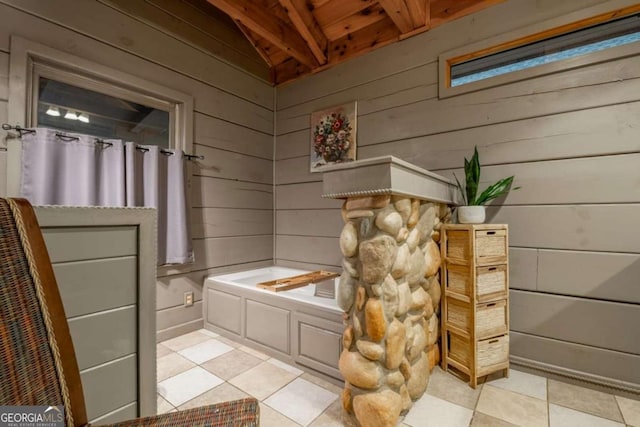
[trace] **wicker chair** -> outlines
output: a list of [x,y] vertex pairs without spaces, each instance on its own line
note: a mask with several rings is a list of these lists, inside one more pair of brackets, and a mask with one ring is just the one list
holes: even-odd
[[[24,199],[0,199],[0,405],[20,406],[25,405],[64,405],[67,426],[81,426],[88,424],[81,381],[72,341],[54,274],[41,232],[31,205]],[[137,419],[118,423],[112,426],[259,426],[259,407],[256,399],[248,398],[174,413]]]

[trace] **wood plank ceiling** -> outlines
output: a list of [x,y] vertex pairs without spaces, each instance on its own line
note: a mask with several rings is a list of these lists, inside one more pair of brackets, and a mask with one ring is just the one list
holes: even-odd
[[271,69],[271,79],[274,84],[281,84],[306,74],[320,71],[353,57],[431,29],[442,24],[504,1],[500,0],[206,0],[231,17]]

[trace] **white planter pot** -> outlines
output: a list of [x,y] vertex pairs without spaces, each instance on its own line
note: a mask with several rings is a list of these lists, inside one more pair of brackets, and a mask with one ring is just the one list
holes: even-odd
[[459,206],[457,210],[458,218],[459,223],[466,224],[480,224],[484,223],[485,219],[485,206]]

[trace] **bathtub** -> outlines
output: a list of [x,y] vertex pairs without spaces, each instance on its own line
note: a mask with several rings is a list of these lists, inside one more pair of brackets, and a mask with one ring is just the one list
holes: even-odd
[[[341,312],[335,299],[331,299],[319,296],[315,296],[316,292],[316,284],[312,283],[302,287],[293,289],[286,291],[275,292],[255,287],[258,283],[276,280],[288,277],[309,273],[310,271],[274,266],[219,276],[212,276],[216,281],[227,284],[247,287],[251,289],[271,295],[276,294],[280,297]],[[333,283],[334,295],[337,288],[339,278],[329,279]]]
[[[310,271],[273,266],[223,275],[213,275],[205,278],[204,310],[205,328],[274,357],[337,383],[343,381],[338,369],[338,362],[341,349],[341,338],[343,330],[342,317],[343,313],[334,299],[316,296],[315,284],[277,293],[256,287],[258,283],[307,273]],[[337,286],[338,277],[330,283],[324,282],[322,286]]]

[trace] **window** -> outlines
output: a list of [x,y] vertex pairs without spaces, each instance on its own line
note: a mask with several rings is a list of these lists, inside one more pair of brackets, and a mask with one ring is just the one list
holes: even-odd
[[633,16],[621,19],[532,43],[498,53],[456,64],[451,65],[451,80],[450,85],[453,87],[503,74],[598,51],[635,42],[640,40],[640,15]]
[[[539,32],[471,52],[462,53],[458,50],[441,56],[441,72],[440,97],[446,96],[494,86],[566,69],[586,64],[598,62],[598,58],[605,59],[603,55],[611,55],[606,50],[631,44],[640,41],[640,7],[635,6],[624,10],[610,12],[569,24]],[[600,57],[586,55],[601,52]],[[574,61],[555,64],[570,59]]]
[[40,75],[37,84],[37,99],[34,104],[36,110],[34,125],[54,128],[76,133],[86,134],[108,139],[120,139],[145,144],[157,145],[167,149],[170,145],[170,112],[165,109],[155,108],[124,99],[108,95],[44,77]]
[[[10,89],[8,123],[25,127],[44,126],[71,132],[93,135],[102,138],[112,138],[182,150],[188,153],[192,151],[193,119],[193,98],[189,95],[115,69],[12,35],[9,80]],[[21,146],[19,140],[9,140],[7,144],[8,150],[7,173],[7,194],[11,196],[18,195],[20,182]],[[110,57],[107,52],[102,61],[107,62]]]

